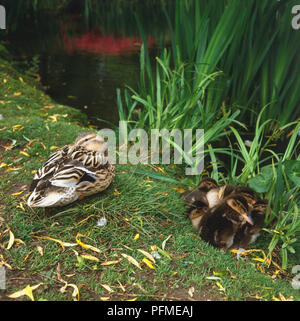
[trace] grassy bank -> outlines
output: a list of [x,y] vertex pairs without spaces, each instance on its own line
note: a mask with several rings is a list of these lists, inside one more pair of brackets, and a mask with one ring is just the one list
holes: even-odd
[[[109,189],[102,193],[77,202],[65,208],[47,209],[31,209],[27,207],[28,185],[34,173],[53,150],[73,141],[79,132],[84,131],[88,125],[85,116],[70,107],[59,105],[38,89],[38,83],[32,78],[18,72],[6,60],[0,59],[0,146],[0,264],[5,266],[7,279],[6,290],[0,290],[0,300],[7,300],[9,295],[30,285],[35,300],[215,300],[280,300],[292,297],[295,301],[300,299],[300,292],[293,289],[290,282],[293,275],[287,271],[282,270],[275,250],[268,268],[261,262],[266,251],[264,239],[269,236],[263,233],[256,244],[238,260],[235,253],[224,253],[203,242],[194,232],[185,215],[183,205],[178,198],[181,178],[180,171],[171,166],[167,167],[117,165],[116,177]],[[165,182],[137,173],[136,168],[178,180],[178,184]],[[155,263],[150,264],[144,251],[159,253]],[[97,226],[97,220],[104,217],[108,220],[105,226]],[[27,295],[15,299],[20,300],[31,300]]]

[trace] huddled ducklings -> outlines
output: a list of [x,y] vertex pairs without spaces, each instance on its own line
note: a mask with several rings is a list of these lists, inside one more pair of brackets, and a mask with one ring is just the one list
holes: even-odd
[[201,235],[202,239],[208,242],[214,246],[223,249],[227,249],[231,247],[234,241],[235,235],[240,228],[247,223],[251,225],[253,224],[252,220],[248,214],[249,207],[247,201],[241,196],[236,194],[228,197],[220,202],[219,204],[210,209],[206,215],[202,219],[198,227],[198,233]]
[[209,178],[204,178],[198,185],[196,190],[189,192],[185,192],[182,196],[187,207],[190,221],[193,226],[203,239],[219,249],[247,248],[256,239],[263,226],[268,204],[268,200],[261,200],[252,189],[244,186],[238,186],[227,184],[222,186],[218,186],[217,182]]

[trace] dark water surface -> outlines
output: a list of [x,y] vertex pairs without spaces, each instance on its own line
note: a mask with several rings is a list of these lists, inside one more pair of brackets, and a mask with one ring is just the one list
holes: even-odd
[[[91,124],[101,127],[112,127],[107,122],[118,125],[118,118],[116,96],[117,87],[123,89],[126,85],[138,89],[139,70],[140,66],[139,59],[139,54],[142,42],[140,36],[134,12],[123,10],[124,14],[111,14],[109,18],[104,14],[105,19],[98,18],[87,26],[86,20],[76,13],[68,13],[58,16],[51,12],[40,16],[34,21],[26,21],[26,27],[18,26],[14,32],[8,33],[8,47],[14,54],[14,59],[21,60],[28,62],[28,69],[40,75],[45,90],[56,102],[79,108],[87,114]],[[162,11],[142,16],[145,35],[152,59],[159,53],[158,48],[160,44],[168,42],[169,35],[167,22]],[[143,6],[138,9],[143,13]]]

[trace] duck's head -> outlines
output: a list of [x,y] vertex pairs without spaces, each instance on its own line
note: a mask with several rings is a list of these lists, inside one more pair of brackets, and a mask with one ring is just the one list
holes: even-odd
[[241,195],[247,200],[248,204],[249,205],[253,206],[257,201],[257,196],[255,192],[255,191],[250,188],[245,186],[242,186],[238,188],[236,192]]
[[[253,211],[255,211],[255,213],[265,215],[267,213],[268,205],[269,201],[265,199],[261,199],[259,200],[255,203],[253,207]],[[272,206],[271,204],[269,210],[271,211]]]
[[252,219],[249,214],[249,209],[247,200],[242,196],[240,195],[234,195],[232,196],[227,198],[226,202],[229,207],[230,207],[237,213],[247,222],[252,225],[253,225],[253,223]]
[[84,132],[80,134],[79,134],[75,141],[75,145],[81,146],[89,150],[90,150],[97,152],[105,152],[107,149],[107,145],[103,138],[96,133],[92,132]]
[[218,187],[218,186],[217,182],[213,179],[208,177],[205,177],[199,182],[198,186],[198,190],[205,192],[211,191],[210,190]]

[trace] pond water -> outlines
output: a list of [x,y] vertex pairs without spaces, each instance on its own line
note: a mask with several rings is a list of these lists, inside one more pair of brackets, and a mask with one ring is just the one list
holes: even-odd
[[118,118],[116,98],[116,88],[124,88],[126,84],[137,90],[139,75],[139,54],[142,42],[140,37],[136,18],[134,12],[142,22],[151,58],[155,57],[158,53],[159,45],[168,42],[168,25],[161,8],[156,8],[155,12],[147,12],[148,7],[139,5],[133,12],[130,8],[125,7],[121,13],[115,8],[110,6],[110,14],[104,14],[107,10],[87,22],[79,13],[70,12],[58,16],[54,13],[44,13],[37,17],[31,22],[26,21],[26,28],[18,25],[15,31],[8,34],[8,46],[14,54],[14,59],[28,61],[28,69],[40,75],[41,82],[46,92],[57,102],[78,108],[85,112],[88,116],[90,123],[99,127],[111,127],[118,124]]

